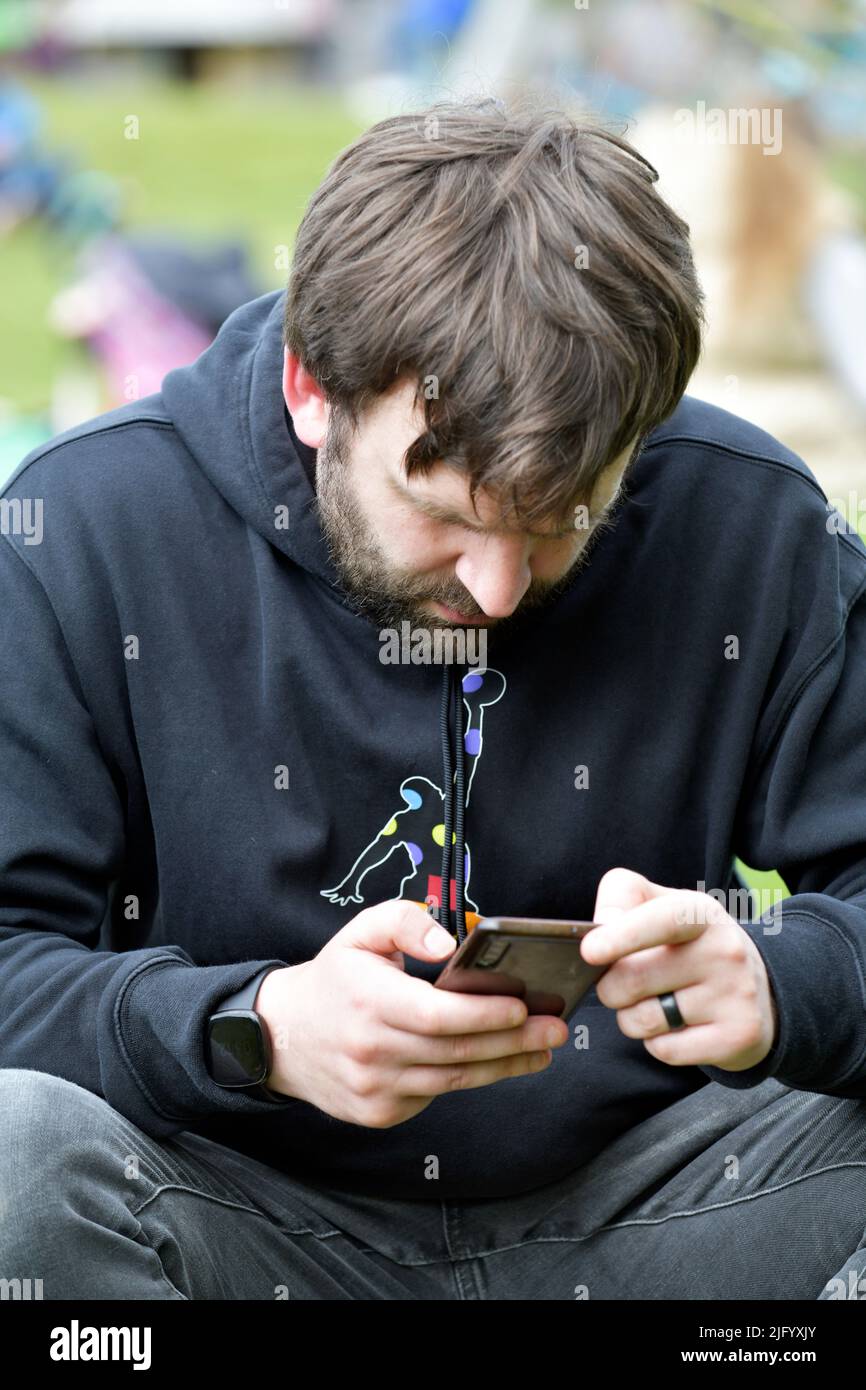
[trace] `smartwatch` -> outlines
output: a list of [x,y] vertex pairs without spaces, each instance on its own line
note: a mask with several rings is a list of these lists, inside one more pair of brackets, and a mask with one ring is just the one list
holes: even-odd
[[216,1084],[224,1088],[241,1091],[253,1098],[279,1103],[291,1099],[270,1090],[264,1083],[272,1064],[272,1051],[266,1022],[253,1008],[262,980],[276,966],[269,966],[241,989],[224,999],[218,1008],[207,1020],[205,1056],[208,1073]]

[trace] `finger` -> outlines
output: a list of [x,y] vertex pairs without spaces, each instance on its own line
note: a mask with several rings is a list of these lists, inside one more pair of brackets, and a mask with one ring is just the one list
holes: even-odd
[[523,1027],[484,1033],[457,1034],[431,1037],[390,1030],[392,1035],[387,1041],[388,1061],[402,1067],[460,1065],[506,1057],[534,1051],[543,1051],[563,1045],[569,1038],[569,1029],[562,1019],[542,1015],[530,1017]]
[[435,921],[425,908],[411,901],[394,899],[376,905],[358,914],[338,934],[340,944],[353,948],[365,950],[388,958],[396,952],[404,952],[421,960],[443,959],[456,948],[456,939]]
[[475,1089],[515,1076],[523,1075],[543,1070],[552,1060],[551,1050],[526,1053],[506,1058],[457,1066],[436,1067],[418,1066],[409,1067],[401,1074],[396,1083],[396,1089],[401,1096],[434,1096],[460,1090]]
[[[642,998],[631,1006],[616,1009],[617,1025],[626,1036],[642,1040],[666,1033],[686,1031],[684,1029],[672,1029],[661,1005],[658,995]],[[718,1000],[715,993],[704,984],[698,984],[693,986],[676,988],[676,1002],[687,1028],[718,1022],[719,1014]]]
[[390,1027],[416,1035],[433,1037],[437,1036],[509,1030],[524,1024],[528,1016],[526,1004],[520,998],[504,995],[475,995],[437,988],[428,982],[401,972],[381,972],[389,977],[381,982],[379,997],[379,1017]]
[[672,1032],[667,1035],[660,1034],[644,1041],[648,1049],[656,1059],[668,1065],[681,1066],[723,1066],[732,1053],[729,1032],[718,1022]]
[[607,1008],[624,1009],[646,998],[700,984],[708,978],[711,968],[708,949],[703,936],[697,940],[671,945],[648,947],[641,951],[625,955],[613,963],[596,984],[597,997]]
[[673,944],[695,939],[704,932],[707,924],[689,919],[697,915],[684,910],[683,899],[692,896],[688,890],[666,890],[664,897],[655,897],[628,911],[617,920],[611,920],[587,933],[581,942],[581,953],[587,962],[593,964],[609,964],[623,956],[650,946]]
[[654,897],[659,896],[671,890],[653,882],[638,872],[621,867],[616,867],[605,871],[598,883],[593,920],[599,923],[610,920]]

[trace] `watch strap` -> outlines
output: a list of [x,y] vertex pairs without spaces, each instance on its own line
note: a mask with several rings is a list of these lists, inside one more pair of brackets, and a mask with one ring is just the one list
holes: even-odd
[[276,967],[268,966],[245,985],[221,1001],[218,1007],[212,1010],[213,1013],[219,1013],[231,1010],[241,1010],[254,1011],[254,1004],[261,984],[266,975]]
[[[267,974],[280,967],[268,966],[260,972],[248,983],[222,1000],[217,1008],[212,1010],[211,1016],[234,1010],[239,1011],[255,1012],[254,1005],[261,983]],[[272,1103],[283,1103],[291,1098],[270,1090],[263,1081],[246,1086],[230,1088],[253,1098],[265,1100]],[[267,1026],[261,1015],[257,1014],[262,1029],[266,1030]]]

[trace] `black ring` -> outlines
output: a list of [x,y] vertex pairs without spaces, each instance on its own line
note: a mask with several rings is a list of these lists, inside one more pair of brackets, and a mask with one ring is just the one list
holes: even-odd
[[670,992],[657,996],[671,1031],[683,1028],[687,1026],[680,1012],[674,993]]

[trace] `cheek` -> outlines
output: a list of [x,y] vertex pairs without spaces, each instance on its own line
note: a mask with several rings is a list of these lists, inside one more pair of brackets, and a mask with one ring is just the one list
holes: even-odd
[[414,513],[407,515],[398,510],[385,520],[382,537],[383,547],[396,566],[413,572],[422,573],[437,571],[442,573],[455,565],[460,554],[460,550],[449,537],[447,529],[429,519]]
[[538,546],[533,554],[530,565],[530,569],[533,577],[542,580],[554,580],[562,576],[577,557],[584,541],[568,537],[560,541],[545,543]]

